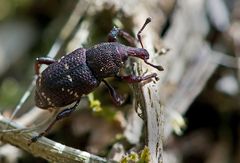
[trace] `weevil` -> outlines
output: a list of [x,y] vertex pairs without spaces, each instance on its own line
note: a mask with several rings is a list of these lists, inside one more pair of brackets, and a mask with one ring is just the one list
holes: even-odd
[[[126,76],[120,75],[120,70],[124,65],[124,63],[130,56],[140,58],[147,64],[161,71],[164,69],[159,65],[154,65],[148,62],[149,57],[149,53],[143,46],[141,38],[141,33],[147,24],[152,20],[148,17],[142,27],[137,34],[137,38],[140,43],[142,48],[137,48],[135,45],[136,39],[126,32],[114,26],[108,35],[108,42],[100,43],[92,47],[86,49],[84,48],[79,48],[58,60],[45,57],[37,58],[35,65],[35,72],[38,77],[36,81],[35,100],[36,106],[43,109],[58,108],[74,103],[74,106],[65,109],[58,113],[52,123],[47,128],[47,129],[31,139],[31,143],[36,141],[41,137],[45,135],[57,121],[71,115],[79,104],[82,95],[87,94],[95,90],[100,84],[102,82],[106,85],[113,100],[117,105],[121,105],[125,99],[113,89],[113,87],[104,79],[110,77],[117,77],[129,83],[135,83],[157,77],[156,73],[143,76],[128,75]],[[127,46],[117,42],[117,37],[119,36],[123,38],[133,46]],[[40,66],[43,64],[49,65],[44,71],[40,73]]]

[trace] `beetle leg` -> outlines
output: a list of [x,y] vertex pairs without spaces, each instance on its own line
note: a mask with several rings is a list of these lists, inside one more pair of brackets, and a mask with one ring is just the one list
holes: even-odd
[[133,75],[123,76],[115,76],[117,77],[123,80],[124,80],[129,83],[137,83],[142,81],[151,79],[152,78],[156,78],[154,79],[158,80],[157,75],[156,73],[154,73],[144,76],[137,76]]
[[[133,37],[128,33],[116,27],[113,27],[109,34],[108,35],[108,42],[116,42],[117,40],[117,36],[119,36],[125,39],[131,46],[136,47],[136,39]],[[137,38],[140,43],[142,47],[143,48],[144,48],[143,45],[141,37],[141,33],[146,26],[147,24],[151,22],[151,18],[149,17],[148,17],[143,25],[137,34]]]
[[120,29],[119,32],[119,36],[125,39],[130,45],[131,46],[136,47],[136,39],[133,37],[128,33]]
[[136,45],[136,39],[133,37],[128,33],[116,27],[113,27],[111,31],[109,32],[108,37],[108,42],[115,42],[117,41],[117,37],[119,36],[125,39],[130,45],[135,47]]
[[106,80],[102,80],[105,85],[106,85],[113,100],[116,105],[120,105],[124,103],[125,99],[125,98],[116,92],[112,86],[108,84]]
[[36,58],[35,65],[35,71],[36,75],[39,75],[39,70],[41,65],[44,64],[49,65],[55,62],[56,62],[53,58],[45,57],[39,57],[41,58]]
[[76,108],[79,104],[80,100],[78,100],[73,107],[65,109],[59,113],[57,115],[53,122],[42,132],[38,135],[34,137],[33,136],[28,145],[32,144],[31,143],[35,142],[40,138],[43,136],[45,136],[53,126],[56,122],[66,117],[70,116],[73,111],[75,111]]

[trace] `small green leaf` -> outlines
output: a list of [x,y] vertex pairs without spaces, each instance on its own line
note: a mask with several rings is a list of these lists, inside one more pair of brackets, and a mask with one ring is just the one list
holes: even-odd
[[150,151],[148,147],[146,145],[143,150],[141,152],[140,157],[140,161],[139,159],[138,163],[149,163],[150,161]]
[[91,93],[87,95],[88,97],[88,98],[90,105],[90,109],[91,107],[94,112],[98,112],[102,111],[101,102],[98,100],[94,99],[94,95],[95,94]]
[[122,158],[123,159],[119,162],[122,163],[136,162],[139,160],[139,157],[137,153],[133,152],[131,152],[131,153]]

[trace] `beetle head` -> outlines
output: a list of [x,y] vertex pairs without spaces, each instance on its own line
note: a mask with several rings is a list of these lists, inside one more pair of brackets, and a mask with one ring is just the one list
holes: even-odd
[[149,54],[147,50],[143,48],[135,48],[129,47],[131,48],[128,48],[127,52],[128,56],[131,56],[140,58],[144,60],[145,60],[149,59]]
[[127,51],[128,56],[131,56],[139,58],[143,60],[144,62],[152,67],[153,67],[159,70],[159,71],[163,71],[164,70],[162,66],[158,65],[154,65],[150,63],[147,61],[149,58],[149,54],[147,50],[143,48],[137,48],[129,47]]

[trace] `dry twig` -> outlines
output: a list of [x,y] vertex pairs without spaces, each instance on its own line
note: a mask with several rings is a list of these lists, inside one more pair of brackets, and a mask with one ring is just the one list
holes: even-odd
[[102,162],[106,162],[106,160],[97,156],[93,155],[89,153],[72,148],[56,142],[50,140],[46,138],[44,138],[35,143],[31,144],[30,146],[28,145],[29,141],[33,134],[33,133],[26,132],[22,131],[14,132],[4,132],[4,128],[7,124],[9,125],[9,129],[21,129],[22,127],[17,125],[12,122],[11,122],[2,116],[0,116],[0,128],[1,130],[0,135],[1,141],[12,144],[13,145],[21,148],[36,156],[39,156],[51,162],[97,162],[101,163]]

